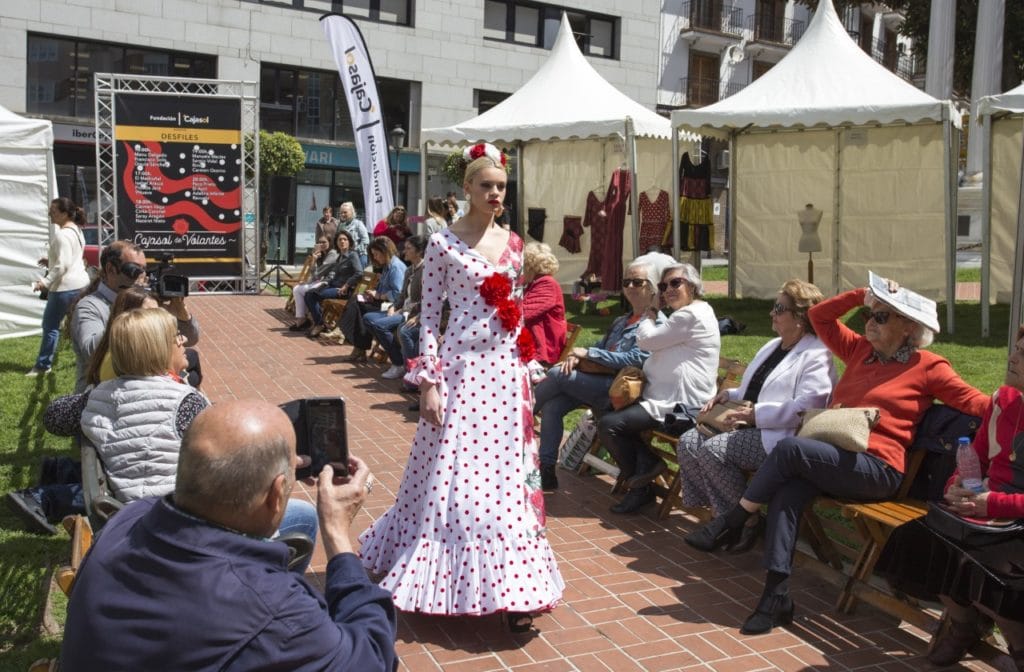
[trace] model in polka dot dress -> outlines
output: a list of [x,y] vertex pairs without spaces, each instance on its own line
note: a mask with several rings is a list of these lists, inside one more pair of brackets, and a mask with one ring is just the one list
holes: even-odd
[[[396,606],[404,611],[449,615],[481,615],[499,612],[534,612],[550,609],[560,600],[564,584],[545,534],[545,517],[532,415],[532,394],[521,354],[530,344],[520,345],[519,281],[523,244],[520,238],[493,225],[494,213],[499,209],[506,178],[502,164],[489,155],[468,164],[466,185],[471,209],[455,227],[431,235],[424,262],[420,356],[407,379],[421,387],[421,416],[395,504],[362,535],[361,559],[369,571],[383,575],[380,585],[392,593]],[[448,326],[440,345],[441,308],[446,298],[450,308]]]

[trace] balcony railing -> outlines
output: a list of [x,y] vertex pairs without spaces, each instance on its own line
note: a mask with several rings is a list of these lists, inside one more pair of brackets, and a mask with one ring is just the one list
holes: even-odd
[[736,93],[745,87],[747,83],[729,82],[723,82],[718,78],[681,78],[680,83],[680,89],[683,98],[682,105],[686,107],[700,107],[712,104],[720,100]]
[[717,102],[720,98],[720,80],[717,78],[693,78],[689,77],[681,79],[681,89],[684,93],[685,97],[685,105],[688,107],[699,107],[709,105]]
[[751,32],[753,41],[779,44],[789,46],[793,46],[801,37],[805,29],[805,25],[803,21],[775,17],[763,14],[754,14],[747,17],[747,27]]
[[738,36],[742,35],[742,9],[718,0],[690,0],[682,4],[683,31],[696,29]]

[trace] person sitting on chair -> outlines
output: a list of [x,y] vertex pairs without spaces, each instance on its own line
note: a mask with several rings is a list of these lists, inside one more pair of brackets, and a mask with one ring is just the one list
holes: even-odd
[[397,379],[405,374],[405,357],[403,352],[405,340],[412,339],[409,335],[403,336],[400,331],[415,328],[418,342],[418,321],[422,291],[423,257],[427,243],[427,236],[412,236],[403,243],[405,259],[409,265],[405,274],[401,291],[394,304],[385,311],[368,312],[364,316],[365,323],[383,349],[387,352],[391,365],[381,376],[385,379]]
[[172,495],[130,503],[106,525],[79,570],[69,604],[61,655],[62,667],[83,672],[114,670],[299,670],[349,669],[364,672],[391,672],[398,666],[394,646],[398,626],[392,596],[369,581],[350,540],[350,526],[372,487],[369,470],[361,459],[350,457],[347,477],[339,477],[330,464],[319,475],[316,506],[327,560],[323,591],[288,569],[289,547],[270,538],[281,524],[295,483],[296,440],[291,422],[281,409],[262,401],[227,401],[211,407],[197,417],[182,441],[177,481]]
[[364,320],[365,314],[381,310],[382,303],[395,301],[401,291],[406,270],[406,266],[398,256],[396,246],[389,238],[382,236],[374,239],[368,247],[374,268],[379,270],[380,276],[376,289],[366,291],[354,300],[347,303],[339,321],[339,326],[347,342],[355,347],[348,360],[357,362],[366,360],[366,351],[372,342],[372,335]]
[[292,290],[295,318],[295,322],[289,326],[289,331],[300,331],[313,327],[312,323],[307,315],[309,310],[304,298],[308,291],[326,286],[325,278],[339,258],[339,250],[332,245],[333,240],[322,236],[317,242],[310,256],[314,259],[312,270],[307,281],[294,286]]
[[[303,299],[309,315],[308,323],[312,325],[307,335],[312,338],[317,337],[325,328],[320,302],[325,299],[347,298],[361,277],[362,269],[359,257],[354,248],[353,237],[347,230],[340,230],[335,239],[336,260],[326,270],[322,277],[322,284],[310,288],[303,293]],[[295,330],[303,328],[299,326]]]

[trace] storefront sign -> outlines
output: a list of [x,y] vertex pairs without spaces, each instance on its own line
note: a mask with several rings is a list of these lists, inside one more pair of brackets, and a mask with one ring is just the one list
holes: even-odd
[[96,141],[96,130],[94,126],[90,125],[55,123],[52,124],[54,136],[54,141],[60,143],[73,143],[93,145]]
[[166,254],[172,255],[178,271],[191,276],[220,277],[241,275],[240,233],[242,226],[241,199],[242,186],[240,101],[198,96],[162,96],[131,93],[115,95],[115,152],[117,171],[117,238],[132,240],[146,249],[147,257],[152,260]]

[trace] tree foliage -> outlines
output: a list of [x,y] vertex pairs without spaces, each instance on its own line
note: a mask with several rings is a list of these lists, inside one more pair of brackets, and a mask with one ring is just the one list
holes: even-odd
[[[954,64],[953,87],[956,96],[969,97],[973,68],[977,19],[979,3],[986,0],[956,0],[956,14],[954,40]],[[1018,0],[1012,0],[1005,3],[1002,80],[1001,92],[1019,85],[1024,79],[1024,4]],[[923,60],[927,57],[931,4],[931,0],[889,0],[885,2],[872,2],[872,4],[903,12],[905,20],[900,29],[901,34],[911,39],[915,56]],[[832,0],[840,15],[848,7],[857,7],[864,3],[855,0]],[[812,9],[817,9],[819,0],[794,0]]]
[[300,143],[293,137],[283,132],[270,133],[260,130],[260,148],[259,157],[261,177],[280,176],[293,176],[302,170],[305,164],[305,154]]

